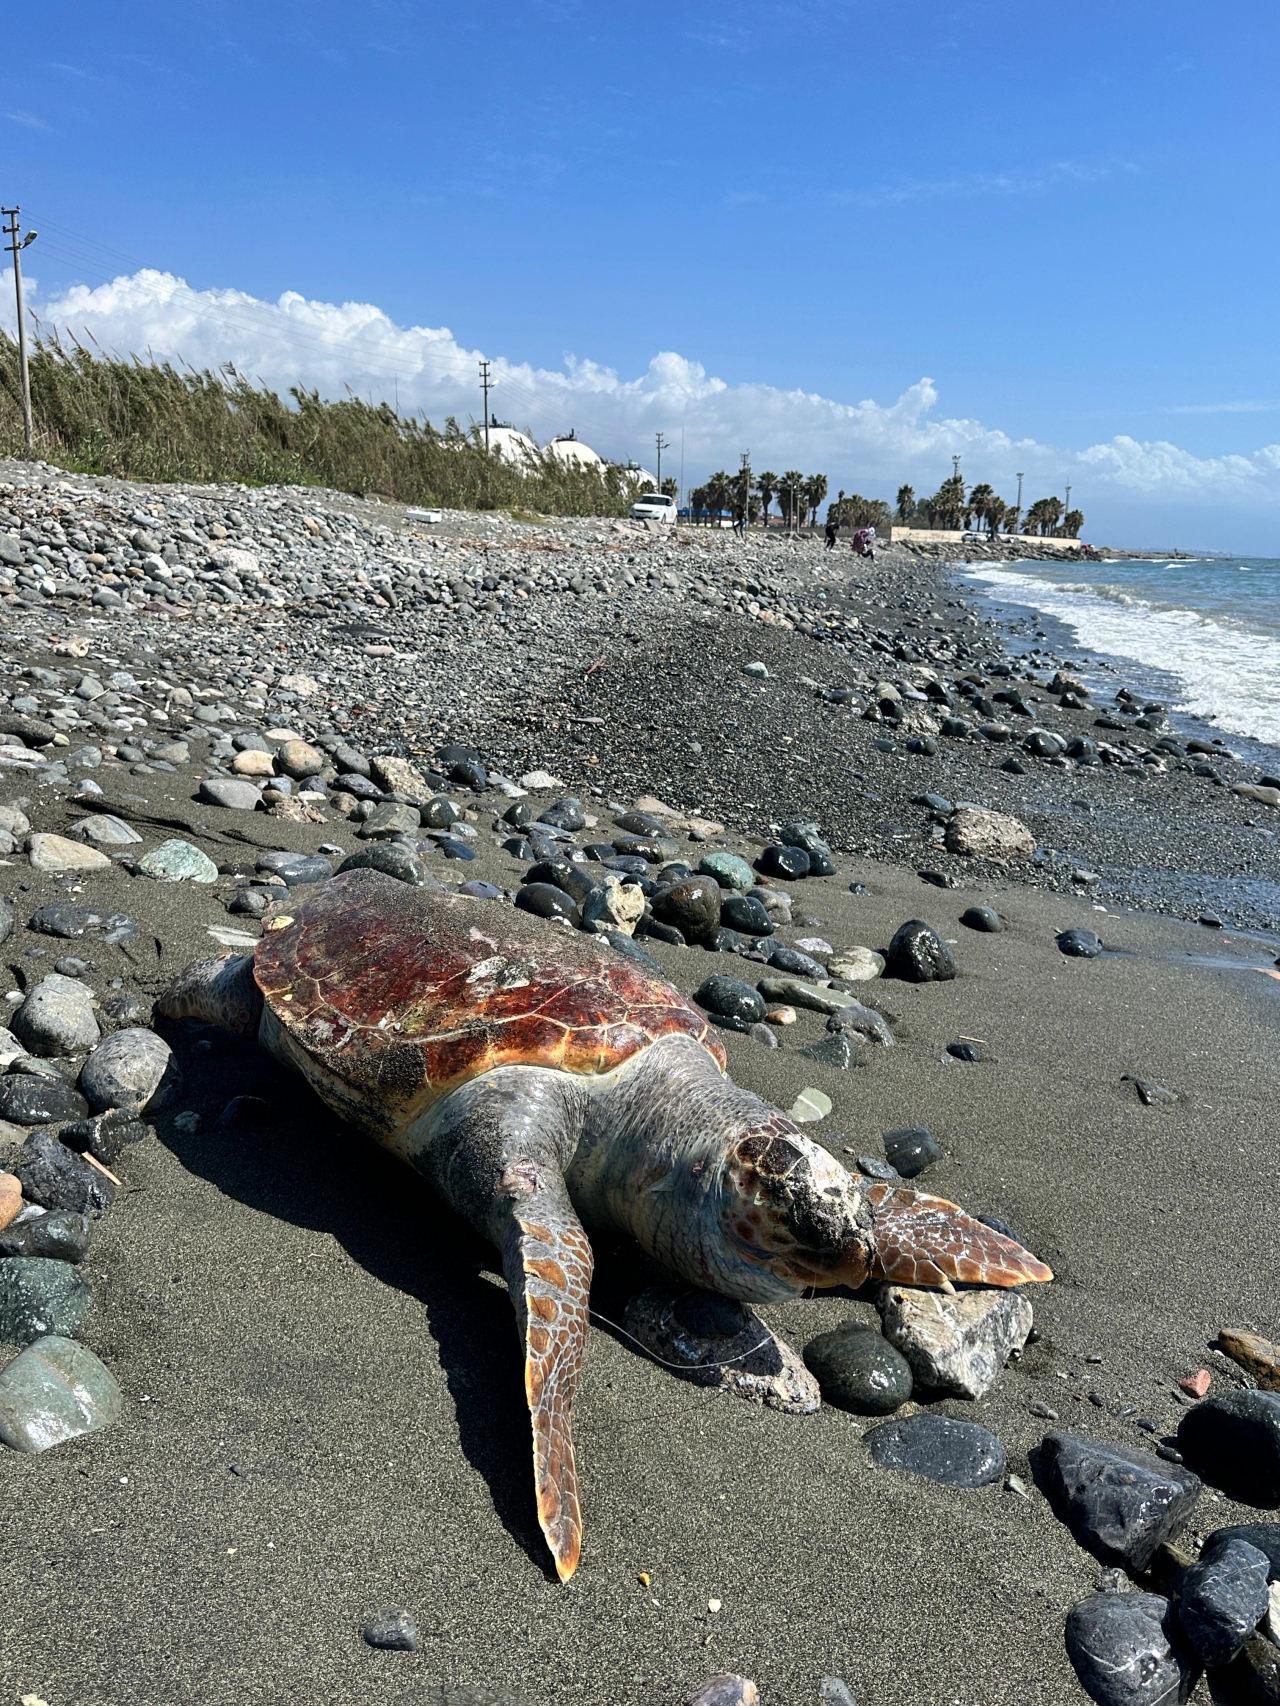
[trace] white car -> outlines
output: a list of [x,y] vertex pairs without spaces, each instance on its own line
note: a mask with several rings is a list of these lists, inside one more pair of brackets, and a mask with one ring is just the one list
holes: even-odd
[[654,491],[643,494],[632,503],[629,512],[630,519],[640,521],[668,524],[675,522],[677,505],[675,497]]

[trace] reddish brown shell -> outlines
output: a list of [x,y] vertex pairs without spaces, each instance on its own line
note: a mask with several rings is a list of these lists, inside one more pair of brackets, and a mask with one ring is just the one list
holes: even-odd
[[494,902],[426,892],[380,873],[358,868],[310,888],[295,909],[289,901],[270,922],[255,952],[254,977],[283,1032],[284,1049],[329,1100],[385,1127],[409,1121],[452,1088],[499,1065],[533,1065],[584,1075],[607,1073],[664,1035],[687,1034],[724,1065],[724,1048],[704,1017],[674,989],[601,942]]

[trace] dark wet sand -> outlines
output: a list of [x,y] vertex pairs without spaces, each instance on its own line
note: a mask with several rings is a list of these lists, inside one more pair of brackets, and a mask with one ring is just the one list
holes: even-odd
[[[181,1136],[170,1122],[120,1162],[129,1189],[98,1229],[88,1268],[99,1299],[85,1336],[122,1381],[129,1408],[120,1426],[36,1459],[4,1455],[5,1585],[0,1597],[0,1702],[35,1694],[52,1706],[244,1706],[250,1702],[416,1706],[441,1682],[504,1683],[529,1706],[675,1706],[713,1669],[752,1673],[771,1706],[815,1704],[821,1675],[843,1674],[861,1706],[1025,1706],[1083,1699],[1062,1647],[1063,1616],[1101,1572],[1035,1491],[954,1491],[873,1468],[859,1439],[868,1424],[835,1410],[790,1418],[688,1387],[600,1325],[593,1333],[576,1424],[588,1534],[582,1568],[566,1589],[549,1581],[532,1513],[527,1430],[509,1305],[486,1250],[390,1160],[338,1132],[307,1091],[242,1045],[186,1035],[182,1058],[202,1130]],[[1247,968],[1271,964],[1271,953],[1182,924],[1097,914],[1086,901],[986,886],[941,893],[901,870],[841,859],[839,876],[796,887],[830,942],[882,945],[905,916],[920,915],[957,940],[961,977],[949,985],[872,984],[869,993],[899,1020],[900,1046],[843,1075],[800,1060],[790,1045],[820,1036],[822,1019],[806,1014],[775,1053],[731,1036],[731,1070],[785,1107],[806,1083],[829,1091],[836,1111],[811,1132],[834,1147],[876,1152],[883,1129],[929,1123],[947,1150],[928,1187],[1009,1220],[1059,1276],[1033,1293],[1041,1337],[983,1404],[944,1406],[996,1429],[1018,1475],[1048,1425],[1027,1413],[1037,1397],[1089,1432],[1139,1445],[1147,1436],[1107,1412],[1129,1401],[1167,1430],[1181,1413],[1174,1380],[1213,1358],[1205,1346],[1225,1323],[1276,1333],[1274,1063],[1280,986]],[[122,970],[152,991],[188,957],[211,950],[205,924],[234,925],[215,896],[108,875],[84,886],[156,928],[163,950],[91,947],[95,988]],[[425,1635],[420,1654],[372,1653],[358,1634],[363,1617],[386,1604],[409,1608]],[[796,1344],[871,1305],[826,1297],[769,1312]],[[596,1305],[616,1317],[628,1292],[628,1253],[600,1250]],[[304,829],[252,819],[263,845],[350,844],[350,826]],[[1095,962],[1063,960],[1053,932],[1072,923],[1096,926],[1114,952]],[[977,937],[956,924],[966,904],[994,899],[1012,921],[1007,935]],[[1176,1108],[1142,1108],[1122,1073],[1150,1076],[1180,1092]],[[697,951],[657,950],[686,991],[712,968]],[[958,1036],[985,1038],[995,1059],[964,1066],[942,1052]],[[1207,1490],[1195,1516],[1199,1533],[1244,1513]],[[17,932],[3,954],[16,967],[26,947],[82,951]],[[221,1130],[216,1113],[236,1092],[264,1097]],[[54,891],[34,876],[19,915]]]

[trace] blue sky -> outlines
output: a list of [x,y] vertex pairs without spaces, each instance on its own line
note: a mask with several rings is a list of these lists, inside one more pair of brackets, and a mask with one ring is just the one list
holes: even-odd
[[[182,354],[254,361],[266,378],[404,391],[414,406],[468,408],[470,353],[484,351],[510,379],[503,410],[542,434],[570,424],[611,454],[644,456],[655,425],[689,434],[689,473],[752,457],[828,471],[834,487],[885,492],[899,474],[924,488],[948,473],[953,440],[969,476],[1005,483],[1027,462],[1040,490],[1070,477],[1094,534],[1280,553],[1280,449],[1280,378],[1276,318],[1279,25],[1274,4],[1078,0],[1071,8],[1034,0],[741,0],[625,8],[573,0],[437,5],[424,0],[183,0],[47,0],[9,19],[10,91],[0,102],[0,189],[42,232],[27,258],[38,310]],[[457,399],[419,374],[400,328],[449,328]],[[176,319],[172,294],[145,283],[111,295],[107,282],[147,266],[192,286]],[[320,317],[270,336],[282,293],[300,293]],[[867,410],[852,417],[787,398],[794,391]],[[350,303],[374,305],[379,317],[321,314]],[[660,351],[691,365],[651,369]],[[204,292],[243,292],[239,308]]]

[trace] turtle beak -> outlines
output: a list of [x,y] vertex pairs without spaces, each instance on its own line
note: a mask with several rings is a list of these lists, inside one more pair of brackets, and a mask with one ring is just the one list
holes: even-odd
[[858,1275],[850,1273],[845,1283],[858,1285],[869,1279],[951,1291],[955,1283],[1005,1288],[1053,1279],[1052,1271],[1023,1246],[973,1218],[951,1202],[910,1189],[880,1184],[867,1191],[871,1215],[871,1249],[865,1270],[861,1254],[856,1260]]

